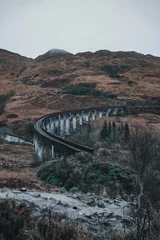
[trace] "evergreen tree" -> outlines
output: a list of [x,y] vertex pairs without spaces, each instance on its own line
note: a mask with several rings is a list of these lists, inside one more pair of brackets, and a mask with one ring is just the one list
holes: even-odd
[[121,122],[120,131],[121,136],[122,135],[124,130],[123,122]]
[[89,135],[91,132],[91,126],[90,122],[88,122],[87,127],[87,134]]
[[128,123],[126,121],[124,128],[124,139],[126,143],[128,142],[130,135]]
[[116,128],[116,124],[114,120],[112,123],[112,134],[113,142],[115,142]]
[[108,133],[108,137],[110,137],[112,132],[112,128],[111,123],[109,120]]
[[100,133],[100,137],[103,139],[105,139],[107,137],[108,133],[107,123],[105,119],[103,127]]

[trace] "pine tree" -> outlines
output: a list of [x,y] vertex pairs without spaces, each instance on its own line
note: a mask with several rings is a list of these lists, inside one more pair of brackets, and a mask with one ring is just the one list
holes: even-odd
[[124,130],[123,122],[121,122],[120,131],[121,136],[122,135]]
[[128,123],[126,121],[124,128],[124,139],[126,143],[128,142],[130,135]]
[[107,137],[108,133],[108,129],[106,120],[105,119],[103,127],[100,133],[100,137],[103,139],[105,139]]
[[87,134],[89,135],[91,132],[91,126],[90,122],[88,122],[87,127]]
[[114,120],[112,123],[112,134],[113,142],[115,142],[116,128],[116,124]]
[[112,128],[111,123],[109,120],[108,133],[108,137],[110,137],[112,132]]

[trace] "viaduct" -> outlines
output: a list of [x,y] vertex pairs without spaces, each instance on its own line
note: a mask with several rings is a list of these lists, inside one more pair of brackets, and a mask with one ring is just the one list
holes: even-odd
[[40,118],[34,121],[33,125],[34,125],[35,132],[33,141],[34,145],[35,155],[40,161],[44,161],[48,159],[53,159],[56,153],[63,155],[71,155],[77,152],[84,151],[88,152],[93,153],[93,148],[88,147],[84,145],[80,145],[74,142],[69,141],[64,138],[65,135],[71,134],[79,127],[87,123],[91,120],[93,121],[99,118],[113,116],[125,116],[129,114],[134,114],[140,112],[152,112],[159,111],[159,105],[156,110],[156,108],[152,106],[140,106],[128,107],[125,105],[121,106],[111,106],[104,108],[95,108],[75,110],[59,112],[43,116]]

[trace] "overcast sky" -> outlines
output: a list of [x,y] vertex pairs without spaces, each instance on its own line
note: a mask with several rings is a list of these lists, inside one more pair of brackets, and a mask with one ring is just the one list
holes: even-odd
[[86,51],[95,51],[101,49],[107,49],[113,51],[121,50],[124,51],[135,51],[146,54],[148,53],[153,55],[160,56],[160,0],[0,0],[0,48],[6,49],[26,56],[34,58],[54,48],[59,48],[74,53]]

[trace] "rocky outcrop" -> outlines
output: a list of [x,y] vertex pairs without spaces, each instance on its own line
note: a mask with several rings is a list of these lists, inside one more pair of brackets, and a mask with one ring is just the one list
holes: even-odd
[[112,229],[119,231],[121,231],[125,222],[127,222],[128,226],[132,223],[132,219],[130,215],[131,206],[132,204],[121,199],[111,199],[106,197],[87,195],[78,194],[66,195],[58,193],[50,193],[31,191],[14,190],[4,189],[0,189],[0,199],[13,199],[28,206],[31,210],[33,219],[43,215],[47,215],[49,214],[54,215],[56,214],[61,217],[62,222],[66,219],[73,221],[85,229],[93,232],[96,236],[103,237],[107,236],[109,231]]

